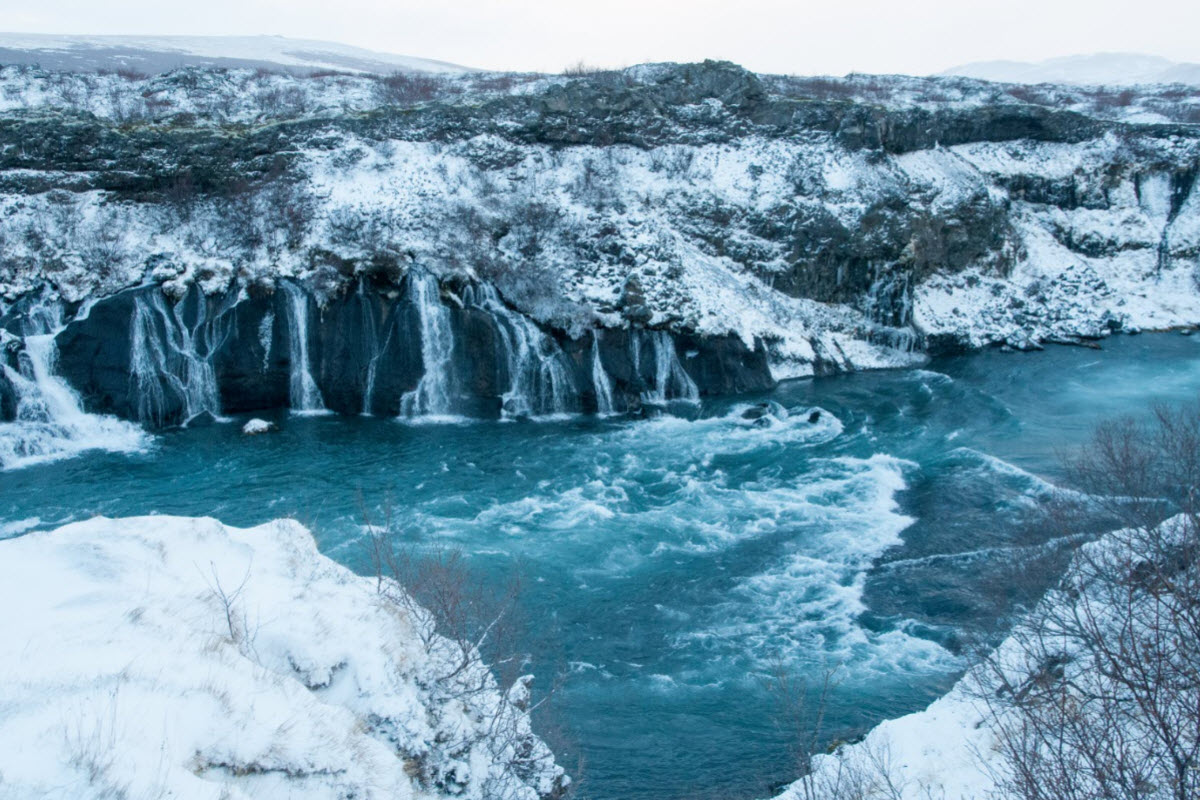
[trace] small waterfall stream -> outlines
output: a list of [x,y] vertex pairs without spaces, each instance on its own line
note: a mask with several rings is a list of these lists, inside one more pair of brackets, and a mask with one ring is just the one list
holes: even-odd
[[454,342],[450,311],[441,301],[438,280],[428,273],[410,275],[410,296],[419,313],[423,373],[416,387],[401,397],[401,416],[409,418],[450,418],[455,415],[451,396],[453,384],[452,361]]
[[209,320],[207,302],[201,297],[196,304],[196,322],[189,327],[184,316],[185,300],[169,307],[163,293],[151,290],[135,297],[132,323],[131,370],[136,389],[138,419],[160,426],[168,423],[175,400],[181,402],[183,426],[204,414],[222,420],[220,401],[212,356],[230,331],[222,316],[236,301],[230,301]]
[[[699,402],[699,391],[697,386],[680,363],[670,333],[664,330],[638,332],[632,339],[634,353],[640,353],[641,335],[649,335],[654,358],[654,381],[653,388],[643,392],[643,400],[648,403],[661,405],[671,401]],[[635,360],[635,364],[640,368],[640,354]]]
[[31,307],[24,322],[23,349],[19,357],[19,370],[3,364],[3,372],[17,394],[16,418],[10,422],[0,423],[0,470],[16,468],[75,455],[85,450],[100,449],[122,452],[140,451],[148,446],[151,438],[137,426],[110,416],[90,414],[84,411],[79,396],[55,371],[57,356],[55,336],[64,327],[61,305],[48,302]]
[[274,311],[268,311],[261,320],[258,329],[259,342],[263,352],[262,367],[263,374],[269,370],[273,343],[275,315]]
[[287,281],[280,281],[279,285],[288,297],[289,351],[290,372],[289,387],[290,408],[293,412],[304,414],[320,413],[325,411],[324,401],[310,370],[309,339],[309,304],[307,295],[301,288]]
[[379,330],[380,324],[376,317],[375,308],[366,290],[365,281],[359,281],[357,295],[361,310],[364,328],[363,344],[366,350],[366,361],[367,367],[363,392],[362,415],[368,415],[372,413],[380,359],[390,344],[392,329],[388,327],[387,336],[380,340]]
[[612,416],[615,412],[615,408],[612,383],[603,365],[600,355],[599,339],[601,335],[599,331],[593,331],[592,338],[592,377],[597,406],[597,413],[602,416]]
[[564,355],[556,342],[527,317],[507,307],[492,286],[485,284],[468,290],[467,301],[488,312],[495,319],[503,349],[509,380],[509,387],[502,395],[502,413],[505,418],[542,417],[566,414],[577,410],[578,393]]

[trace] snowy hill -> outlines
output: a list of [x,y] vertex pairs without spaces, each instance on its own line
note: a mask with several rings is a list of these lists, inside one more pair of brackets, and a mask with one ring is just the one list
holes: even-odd
[[444,62],[373,51],[332,42],[269,36],[100,36],[0,33],[0,64],[38,65],[46,69],[84,71],[101,69],[126,70],[147,74],[156,74],[188,66],[252,69],[264,68],[302,73],[325,70],[383,74],[398,72],[463,73],[470,68]]
[[947,76],[959,76],[1003,83],[1097,85],[1124,86],[1173,83],[1200,85],[1200,64],[1173,62],[1165,58],[1147,55],[1122,53],[1102,53],[1055,58],[1038,62],[1000,61],[976,62],[954,67],[939,74]]
[[546,746],[529,731],[527,682],[520,678],[506,694],[476,661],[463,671],[459,652],[425,630],[429,623],[363,578],[319,554],[310,533],[293,521],[277,521],[243,531],[211,520],[159,516],[116,520],[100,518],[0,543],[0,635],[8,644],[0,658],[0,796],[8,800],[167,797],[203,800],[267,797],[320,800],[336,797],[482,800],[496,797],[529,800],[557,795],[565,781]]

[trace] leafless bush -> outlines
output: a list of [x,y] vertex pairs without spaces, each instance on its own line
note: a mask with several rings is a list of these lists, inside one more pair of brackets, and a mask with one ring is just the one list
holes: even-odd
[[397,73],[378,79],[378,90],[383,102],[401,105],[432,101],[438,97],[444,85],[441,79],[425,75],[402,73]]
[[1024,800],[1183,800],[1200,796],[1200,519],[1196,502],[1200,478],[1200,406],[1178,412],[1158,408],[1150,425],[1124,420],[1101,426],[1088,446],[1071,463],[1072,478],[1089,496],[1055,504],[1049,511],[1053,524],[1072,529],[1099,510],[1121,529],[1079,550],[1057,588],[1014,631],[1007,644],[985,658],[976,675],[1002,760],[992,768],[1003,795]]
[[793,77],[784,82],[783,87],[788,96],[822,100],[841,99],[853,99],[860,91],[852,84],[844,79],[815,77]]
[[276,258],[283,250],[295,250],[301,246],[304,236],[310,227],[314,212],[312,200],[299,183],[280,174],[259,190],[257,197],[260,218],[264,229],[264,240],[271,256]]
[[1117,91],[1106,91],[1096,92],[1092,99],[1094,108],[1100,111],[1109,110],[1116,108],[1127,108],[1133,104],[1137,96],[1133,90],[1125,90]]
[[[818,682],[812,685],[793,675],[780,660],[773,667],[765,685],[773,698],[777,723],[790,741],[793,759],[800,777],[791,787],[791,796],[798,800],[903,800],[908,783],[901,779],[888,745],[866,740],[852,746],[836,744],[827,750],[823,747],[826,738],[825,717],[831,693],[836,687],[840,677],[838,667],[823,670]],[[924,796],[933,797],[927,791]]]
[[241,600],[250,578],[249,568],[236,587],[228,588],[223,584],[214,564],[210,563],[211,582],[206,576],[205,581],[209,588],[209,596],[221,614],[228,640],[232,644],[244,655],[258,661],[256,642],[259,625],[251,626],[249,619]]
[[1039,87],[1024,85],[1015,85],[1007,88],[1006,93],[1010,96],[1024,103],[1043,105],[1047,103],[1047,98],[1044,91]]
[[[499,589],[487,586],[469,567],[462,552],[447,548],[421,548],[399,542],[387,510],[381,527],[374,525],[364,503],[360,503],[364,521],[372,533],[369,553],[380,597],[400,610],[411,620],[423,648],[431,658],[444,665],[444,671],[433,678],[432,695],[442,703],[461,703],[481,718],[484,724],[458,733],[461,740],[443,743],[448,753],[464,753],[479,743],[503,762],[503,775],[492,775],[484,789],[486,797],[506,800],[518,790],[505,776],[511,774],[529,782],[553,769],[553,753],[534,737],[524,719],[548,701],[553,691],[534,703],[530,693],[531,676],[522,674],[528,659],[517,646],[524,629],[519,619],[517,600],[521,589],[519,570],[514,570],[507,584]],[[560,780],[550,794],[561,798],[569,782]],[[424,782],[436,785],[440,777],[423,774]]]
[[588,77],[598,75],[608,71],[602,68],[590,65],[581,59],[563,69],[562,75],[570,77]]

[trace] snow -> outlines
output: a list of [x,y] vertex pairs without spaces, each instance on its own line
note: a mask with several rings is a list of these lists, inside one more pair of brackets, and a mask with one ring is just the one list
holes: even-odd
[[[764,342],[775,378],[805,377],[822,368],[881,368],[920,364],[922,335],[947,336],[965,344],[1034,347],[1041,341],[1103,335],[1115,329],[1184,327],[1200,323],[1200,192],[1193,190],[1174,210],[1171,185],[1200,154],[1195,138],[1110,133],[1082,143],[980,142],[895,155],[848,149],[833,135],[806,129],[785,137],[742,135],[723,143],[559,147],[512,140],[494,132],[434,142],[406,136],[374,140],[334,121],[394,103],[378,79],[358,74],[302,78],[241,70],[199,71],[144,79],[0,67],[0,110],[20,114],[68,106],[109,119],[146,119],[166,124],[185,114],[199,127],[298,118],[329,120],[317,139],[297,141],[294,187],[285,199],[308,216],[295,241],[268,227],[279,213],[260,195],[231,211],[226,200],[198,200],[185,218],[165,204],[123,202],[102,191],[22,191],[22,182],[86,180],[84,174],[6,172],[17,189],[0,193],[0,294],[11,300],[49,282],[66,301],[83,301],[151,280],[176,297],[195,281],[209,294],[250,283],[268,287],[281,277],[328,285],[327,256],[362,269],[381,253],[395,256],[400,273],[415,265],[442,277],[533,269],[542,296],[504,299],[535,319],[575,335],[597,326],[627,326],[616,302],[631,279],[641,285],[651,326]],[[799,268],[841,269],[850,246],[795,242],[814,219],[817,239],[840,225],[849,242],[868,233],[895,208],[936,217],[951,232],[980,209],[1003,217],[1002,244],[957,272],[936,268],[912,287],[912,320],[881,322],[872,292],[887,289],[890,264],[875,264],[879,286],[838,303],[794,296],[775,287]],[[850,77],[825,81],[887,108],[945,109],[1026,103],[1002,87],[961,78]],[[1109,118],[1200,107],[1200,102],[1139,90],[1129,105],[1102,112],[1086,90],[1040,86],[1041,104]],[[508,94],[537,91],[567,79],[559,77],[497,76],[474,74],[441,77],[445,101],[466,107]],[[806,79],[758,76],[781,93],[805,97]],[[649,80],[669,64],[628,69],[629,80]],[[1074,199],[1056,204],[1035,197],[1038,186]],[[252,220],[253,235],[229,230],[234,218]],[[721,118],[713,100],[706,112]]]
[[254,418],[246,422],[242,428],[242,433],[248,435],[257,435],[267,433],[276,430],[275,424],[258,418]]
[[79,35],[0,33],[0,50],[27,51],[34,55],[59,54],[81,61],[90,69],[105,66],[152,66],[156,61],[165,60],[171,67],[207,63],[213,60],[228,60],[272,66],[343,70],[349,72],[380,72],[411,71],[449,73],[467,73],[468,68],[445,62],[369,50],[328,41],[288,38],[279,36],[169,36]]
[[[1003,778],[1006,768],[1000,757],[999,730],[1009,723],[1003,704],[990,709],[984,697],[997,696],[998,677],[988,670],[968,672],[949,692],[921,711],[881,723],[859,741],[813,757],[810,776],[793,784],[773,800],[810,800],[814,786],[818,796],[847,796],[848,782],[859,790],[853,796],[866,800],[985,800],[996,796],[997,780]],[[999,645],[991,661],[1006,673],[1005,678],[1011,686],[1021,686],[1043,674],[1046,665],[1020,642],[1022,622],[1018,621],[1015,632]],[[1082,546],[1083,552],[1114,554],[1108,568],[1117,563],[1132,569],[1129,554],[1138,535],[1118,529]],[[1097,686],[1107,681],[1088,659],[1067,659],[1069,673],[1065,679],[1096,697],[1106,696],[1113,688]],[[1051,590],[1040,603],[1043,609],[1069,603],[1065,593],[1091,592],[1095,598],[1088,612],[1104,620],[1103,594],[1093,588],[1086,577],[1067,587]],[[1194,522],[1186,514],[1160,523],[1165,537],[1187,530]],[[1116,613],[1109,624],[1120,626],[1136,624],[1137,617]],[[1060,645],[1069,656],[1078,645],[1064,635]],[[1037,629],[1053,642],[1052,627]],[[835,795],[828,787],[841,786],[842,792]],[[1153,616],[1141,617],[1141,625]]]
[[[248,529],[231,528],[211,519],[144,517],[117,520],[100,518],[0,542],[0,636],[8,645],[0,659],[0,796],[6,799],[115,797],[240,798],[248,797],[477,798],[501,796],[530,800],[549,793],[562,775],[545,746],[531,734],[523,706],[527,683],[520,681],[506,697],[489,677],[482,692],[459,692],[444,678],[457,664],[435,639],[428,649],[418,634],[427,624],[378,591],[374,580],[356,575],[319,554],[311,535],[295,521],[281,520]],[[529,747],[523,770],[511,768],[521,747]],[[487,736],[492,725],[512,732],[510,740]]]
[[1125,86],[1134,85],[1179,83],[1200,85],[1200,64],[1174,62],[1162,57],[1130,53],[1098,53],[1054,58],[1036,62],[1002,61],[974,62],[949,69],[939,74],[976,78],[984,80],[1011,83],[1038,84],[1046,83]]

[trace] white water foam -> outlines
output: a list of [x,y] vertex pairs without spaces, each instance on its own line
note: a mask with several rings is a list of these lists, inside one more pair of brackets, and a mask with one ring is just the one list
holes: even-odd
[[129,453],[144,451],[150,444],[151,438],[136,425],[109,416],[90,414],[83,410],[80,398],[64,380],[55,374],[57,352],[54,337],[63,326],[59,306],[38,305],[28,314],[26,329],[39,332],[25,336],[20,371],[4,366],[4,372],[17,394],[16,420],[0,424],[0,469],[9,470],[74,456],[85,451],[98,449]]
[[866,610],[862,599],[867,572],[874,560],[890,547],[903,543],[899,535],[916,520],[900,513],[895,494],[905,488],[904,471],[916,465],[879,453],[867,459],[838,458],[821,461],[812,476],[778,498],[790,506],[791,519],[803,519],[790,546],[792,552],[762,572],[737,581],[727,600],[710,609],[711,622],[700,630],[687,633],[681,639],[734,661],[748,660],[759,669],[767,669],[777,660],[837,663],[849,667],[853,673],[866,670],[893,671],[953,662],[953,657],[939,645],[897,629],[878,634],[859,626],[858,617]]

